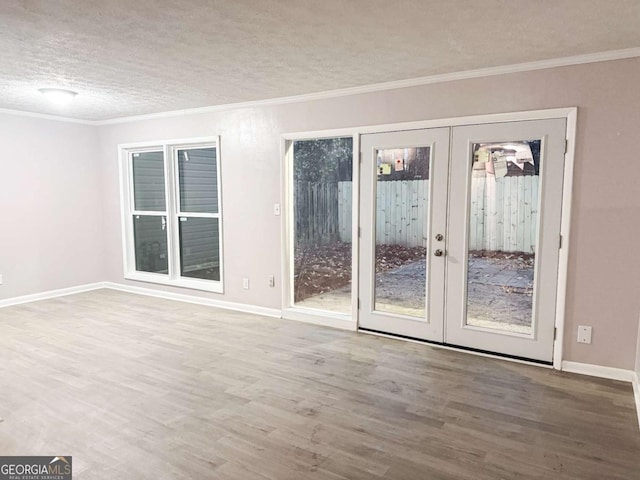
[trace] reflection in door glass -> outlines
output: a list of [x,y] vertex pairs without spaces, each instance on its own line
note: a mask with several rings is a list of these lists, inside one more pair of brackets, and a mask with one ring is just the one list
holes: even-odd
[[376,214],[375,231],[375,310],[385,312],[424,318],[426,305],[426,251],[428,216],[429,178],[429,147],[415,147],[377,150]]
[[474,144],[471,178],[468,243],[467,325],[496,329],[527,334],[531,334],[533,314],[534,274],[540,182],[540,140],[530,140],[496,143]]
[[352,228],[352,197],[353,141],[352,137],[294,141],[293,148],[294,261],[293,300],[295,306],[345,313],[351,312]]

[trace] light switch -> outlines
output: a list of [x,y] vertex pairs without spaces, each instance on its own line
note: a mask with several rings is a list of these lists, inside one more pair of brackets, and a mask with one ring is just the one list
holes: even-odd
[[275,216],[279,216],[281,213],[281,207],[279,203],[275,203],[277,204],[274,204],[274,214]]

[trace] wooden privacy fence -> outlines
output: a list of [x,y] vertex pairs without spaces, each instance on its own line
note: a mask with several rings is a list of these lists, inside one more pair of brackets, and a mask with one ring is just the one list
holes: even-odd
[[[429,194],[429,182],[424,180],[411,180],[409,181],[386,181],[377,183],[376,202],[378,211],[376,217],[376,244],[394,244],[412,247],[426,245],[426,219]],[[351,208],[352,182],[339,182],[340,216],[340,239],[344,242],[351,242]]]
[[[539,180],[538,176],[515,176],[496,179],[492,176],[474,176],[472,180],[469,219],[469,249],[474,250],[487,250],[531,253],[535,251]],[[352,226],[352,182],[327,183],[295,182],[295,216],[296,238],[298,242],[319,244],[330,243],[336,241],[351,242]],[[395,244],[409,247],[426,246],[429,182],[424,180],[378,182],[376,196],[377,213],[376,218],[376,244]]]
[[504,177],[496,179],[492,176],[473,177],[472,182],[469,224],[469,250],[487,250],[513,252],[535,253],[537,235],[539,176],[528,175]]
[[307,244],[325,244],[340,241],[339,230],[338,195],[339,186],[337,182],[329,183],[306,182],[296,181],[294,187],[294,202],[295,238],[298,243]]

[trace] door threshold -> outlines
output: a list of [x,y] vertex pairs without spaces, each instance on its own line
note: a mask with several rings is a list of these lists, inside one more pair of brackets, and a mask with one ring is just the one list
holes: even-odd
[[432,341],[409,336],[396,334],[370,329],[359,327],[357,331],[378,336],[394,339],[400,339],[416,343],[424,344],[448,350],[459,351],[481,356],[511,361],[513,362],[549,368],[553,368],[553,361],[549,362],[512,355],[493,352],[485,350],[439,342]]

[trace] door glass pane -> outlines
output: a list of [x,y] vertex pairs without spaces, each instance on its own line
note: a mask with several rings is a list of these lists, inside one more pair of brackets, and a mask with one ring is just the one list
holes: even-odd
[[428,225],[429,171],[430,157],[430,147],[413,147],[381,150],[376,151],[377,159],[375,246],[375,310],[386,312],[425,318],[426,300],[426,248]]
[[218,213],[216,147],[193,149],[181,149],[177,151],[178,161],[178,173],[180,204],[180,210],[184,212],[205,213]]
[[220,281],[219,220],[216,218],[207,218],[179,217],[181,276],[202,279]]
[[135,249],[136,269],[139,271],[168,274],[166,222],[166,217],[162,216],[138,215],[134,215],[133,220]]
[[296,306],[347,313],[351,312],[352,240],[352,193],[353,143],[352,137],[296,141],[293,146],[294,206],[294,302]]
[[135,210],[140,211],[166,211],[165,192],[164,157],[162,150],[154,152],[149,152],[133,153],[132,158],[132,166]]
[[473,145],[468,240],[467,312],[466,321],[468,325],[529,334],[532,328],[535,260],[537,237],[537,226],[540,183],[540,140],[526,140]]

